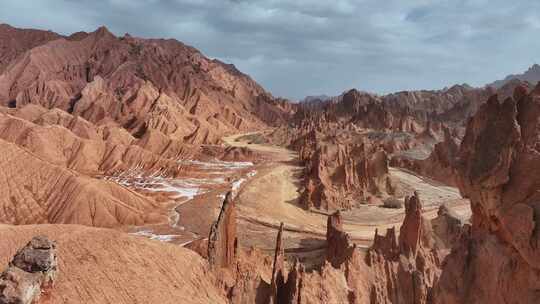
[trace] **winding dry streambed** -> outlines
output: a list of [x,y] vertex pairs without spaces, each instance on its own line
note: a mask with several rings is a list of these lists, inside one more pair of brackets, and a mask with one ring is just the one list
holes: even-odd
[[209,161],[189,160],[181,160],[180,164],[188,169],[182,177],[167,177],[160,171],[150,174],[146,174],[136,167],[113,176],[105,176],[104,179],[115,182],[121,185],[150,196],[163,196],[168,198],[168,223],[132,227],[127,231],[132,234],[160,241],[184,244],[188,243],[192,240],[201,237],[198,233],[191,232],[181,224],[181,207],[203,197],[207,200],[213,198],[219,201],[223,199],[226,192],[230,190],[236,193],[245,182],[256,175],[255,164],[251,162],[213,160]]

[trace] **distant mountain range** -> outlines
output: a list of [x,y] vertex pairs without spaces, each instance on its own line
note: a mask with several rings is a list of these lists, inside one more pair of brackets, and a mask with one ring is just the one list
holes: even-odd
[[[507,84],[512,81],[525,81],[535,85],[540,81],[540,64],[533,64],[528,70],[523,73],[519,74],[512,74],[507,76],[502,80],[497,80],[493,82],[486,85],[486,87],[492,87],[498,89],[502,88]],[[345,92],[338,96],[318,95],[308,96],[298,102],[302,103],[313,104],[317,104],[332,100],[340,100]],[[474,89],[469,85],[464,83],[464,84],[458,86],[464,89]],[[445,88],[441,91],[446,91],[451,88]]]
[[500,88],[509,82],[513,80],[517,80],[530,82],[531,84],[535,84],[540,81],[540,65],[536,64],[532,65],[528,70],[521,74],[509,75],[502,80],[498,80],[488,85],[496,88]]
[[318,95],[308,96],[301,100],[298,101],[301,103],[306,103],[317,102],[326,101],[334,97],[326,95],[322,94],[324,95]]

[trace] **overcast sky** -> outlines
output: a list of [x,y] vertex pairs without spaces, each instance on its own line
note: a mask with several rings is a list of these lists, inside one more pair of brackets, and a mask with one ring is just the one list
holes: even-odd
[[235,64],[242,71],[250,75],[275,95],[296,99],[319,94],[337,95],[347,89],[356,88],[378,93],[385,93],[408,89],[425,89],[440,88],[457,83],[467,83],[478,86],[502,78],[508,74],[522,72],[535,62],[540,62],[540,0],[261,0],[0,0],[0,21],[14,26],[48,29],[64,34],[82,30],[91,31],[104,24],[115,34],[122,35],[127,32],[138,37],[175,38],[199,49],[207,56]]

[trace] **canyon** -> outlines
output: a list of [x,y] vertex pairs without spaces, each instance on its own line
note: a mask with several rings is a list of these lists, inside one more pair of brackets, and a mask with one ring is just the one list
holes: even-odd
[[[15,28],[5,24],[0,25],[0,272],[0,303],[382,303],[538,303],[540,285],[536,219],[539,212],[540,167],[539,150],[540,88],[534,77],[511,77],[479,89],[461,84],[440,90],[407,91],[381,95],[351,89],[336,97],[309,97],[301,104],[273,96],[250,77],[229,64],[207,57],[192,47],[175,40],[137,38],[127,34],[118,38],[105,27],[66,36],[47,31]],[[535,74],[536,65],[524,75]]]

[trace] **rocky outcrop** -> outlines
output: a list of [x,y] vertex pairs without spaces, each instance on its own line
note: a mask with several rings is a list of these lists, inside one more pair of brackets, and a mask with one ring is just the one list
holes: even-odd
[[473,214],[471,227],[464,229],[461,238],[445,261],[441,278],[435,294],[435,303],[505,303],[510,302],[537,303],[540,299],[537,291],[540,285],[540,265],[537,226],[535,219],[540,209],[538,203],[540,199],[540,153],[538,152],[540,131],[540,87],[535,88],[529,95],[526,89],[518,87],[512,97],[500,102],[497,95],[490,98],[469,122],[460,150],[459,174],[458,185],[463,195],[470,198]]
[[276,242],[276,246],[274,256],[273,268],[272,272],[271,285],[270,304],[275,304],[283,302],[283,293],[285,289],[285,269],[284,250],[282,241],[282,237],[284,225],[282,222],[278,231]]
[[417,193],[405,199],[406,215],[400,230],[399,238],[396,239],[395,228],[388,229],[386,236],[380,236],[376,233],[373,245],[368,252],[366,261],[373,271],[374,277],[371,282],[371,303],[431,303],[432,291],[437,282],[440,272],[441,258],[435,246],[430,223],[421,215],[422,207]]
[[402,225],[400,229],[399,240],[400,252],[410,256],[416,256],[425,231],[423,231],[424,227],[424,220],[422,217],[422,206],[416,192],[413,196],[405,198],[405,217]]
[[446,205],[444,204],[439,207],[436,218],[432,219],[431,223],[433,228],[434,235],[436,236],[436,241],[438,241],[438,248],[445,248],[449,249],[453,248],[460,238],[464,223],[465,222]]
[[43,290],[47,290],[51,288],[55,280],[58,273],[58,265],[56,247],[56,243],[43,236],[38,236],[33,238],[28,244],[18,251],[10,263],[8,267],[0,276],[0,303],[5,304],[27,304],[36,303],[39,299]]
[[326,255],[326,259],[333,267],[338,268],[346,261],[350,258],[355,248],[351,243],[349,235],[343,231],[343,220],[340,211],[336,211],[333,215],[328,216],[327,223],[327,227],[326,238],[327,242]]
[[273,303],[277,303],[278,292],[284,281],[285,270],[284,255],[281,240],[283,225],[278,233],[275,259],[255,248],[240,248],[237,237],[236,208],[232,192],[228,192],[225,197],[217,220],[212,224],[207,243],[203,240],[190,244],[189,248],[205,258],[209,263],[211,271],[217,278],[216,287],[224,292],[229,303],[240,304],[268,304],[272,298]]
[[[277,235],[273,263],[268,264],[269,258],[255,249],[248,250],[237,248],[237,258],[230,268],[212,268],[217,272],[221,288],[225,290],[231,303],[348,303],[381,303],[428,304],[432,299],[432,291],[439,277],[441,260],[434,241],[430,222],[422,217],[422,207],[418,194],[406,199],[406,215],[398,238],[395,228],[388,229],[386,235],[376,234],[373,246],[365,253],[356,247],[349,236],[343,229],[343,221],[340,211],[328,216],[326,258],[323,264],[317,266],[313,269],[306,270],[303,264],[297,261],[289,264],[285,262],[283,242],[284,225],[280,225]],[[209,257],[216,254],[209,251]]]
[[302,154],[306,162],[305,169],[305,190],[300,200],[305,208],[313,207],[326,210],[349,209],[353,207],[356,201],[371,202],[373,197],[387,195],[395,191],[395,186],[389,174],[388,167],[388,157],[384,150],[373,148],[366,144],[332,143],[316,142],[312,145],[318,148],[310,153],[303,149]]
[[208,240],[208,252],[207,256],[209,262],[212,267],[221,268],[230,268],[234,266],[236,262],[238,243],[236,233],[236,212],[232,192],[228,192],[223,202],[220,213],[216,221],[212,224]]
[[440,259],[434,244],[429,222],[422,217],[420,200],[416,194],[407,199],[406,216],[398,239],[395,228],[389,229],[384,237],[376,233],[374,243],[365,256],[353,243],[347,233],[343,231],[341,214],[337,212],[328,217],[326,262],[314,270],[306,271],[301,264],[295,263],[289,270],[285,282],[278,290],[280,303],[411,303],[431,303],[432,290],[436,283],[440,273]]
[[405,155],[400,155],[393,157],[390,163],[392,166],[397,167],[405,168],[419,174],[441,182],[451,186],[456,186],[456,180],[457,174],[455,168],[455,162],[459,152],[460,140],[457,134],[453,133],[448,127],[444,126],[442,128],[444,140],[435,144],[432,152],[426,159],[419,159],[411,158]]

